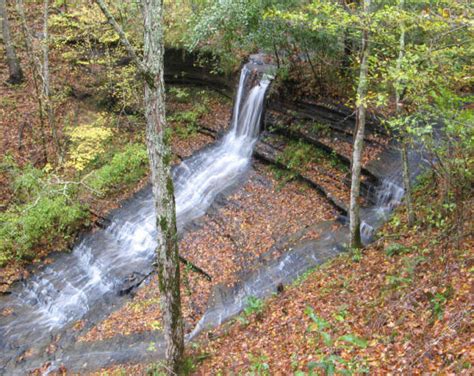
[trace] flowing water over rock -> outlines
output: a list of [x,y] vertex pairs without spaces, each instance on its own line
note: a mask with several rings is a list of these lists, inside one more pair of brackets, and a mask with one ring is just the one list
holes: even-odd
[[[132,274],[149,270],[154,257],[155,241],[155,215],[150,189],[128,205],[134,210],[119,210],[107,228],[84,237],[74,248],[71,254],[60,256],[54,263],[40,271],[21,286],[16,286],[10,295],[0,299],[1,309],[13,313],[0,318],[0,372],[9,363],[9,370],[15,369],[14,358],[33,346],[37,348],[48,343],[70,323],[80,319],[95,306],[114,299],[122,290],[123,280]],[[242,69],[230,131],[220,141],[185,161],[174,170],[178,231],[182,231],[189,222],[203,215],[218,195],[228,190],[242,180],[250,164],[252,152],[259,132],[265,94],[270,82],[269,77],[255,72],[261,68],[250,62]]]
[[[51,265],[39,272],[22,286],[17,285],[10,296],[1,298],[1,308],[12,309],[14,314],[0,318],[0,370],[12,374],[24,374],[25,370],[37,367],[49,357],[42,353],[56,334],[65,333],[72,323],[87,315],[94,315],[106,305],[117,300],[126,278],[134,274],[144,275],[149,271],[154,257],[155,230],[151,189],[139,193],[112,217],[112,222],[106,229],[86,236],[69,255],[62,255]],[[242,70],[234,107],[231,129],[220,141],[185,161],[174,170],[178,228],[182,232],[190,222],[204,214],[219,194],[225,193],[243,180],[250,165],[253,149],[257,140],[265,93],[270,81],[263,76],[261,66],[251,63]],[[347,227],[330,221],[317,225],[322,235],[319,239],[291,245],[283,255],[269,261],[258,270],[246,274],[233,286],[216,286],[204,315],[187,340],[191,339],[203,330],[220,324],[243,310],[248,296],[265,297],[276,291],[280,285],[290,283],[313,267],[344,251],[348,238]],[[156,360],[163,350],[163,344],[153,332],[94,343],[74,343],[66,338],[55,355],[52,369],[64,363],[69,370],[79,372],[106,366],[114,362],[145,361]],[[361,211],[363,222],[362,229],[364,241],[369,243],[377,229],[387,220],[391,212],[402,200],[400,157],[394,147],[384,151],[373,169],[380,182],[372,193],[376,204]],[[33,346],[33,361],[17,364],[15,358]],[[410,152],[413,176],[419,175],[420,153]],[[147,351],[150,341],[155,343],[156,351]]]
[[[278,292],[278,287],[291,283],[308,271],[316,266],[345,251],[349,242],[349,232],[347,226],[341,226],[335,229],[336,221],[331,221],[318,224],[322,234],[319,239],[300,243],[291,246],[286,253],[257,270],[244,275],[239,282],[232,286],[217,286],[214,290],[207,310],[190,335],[190,340],[204,330],[216,327],[242,311],[246,307],[248,297],[263,298]],[[383,151],[377,160],[371,164],[371,170],[380,182],[371,193],[374,197],[371,201],[376,202],[373,206],[362,208],[361,213],[362,224],[361,233],[365,243],[372,241],[376,231],[389,219],[392,212],[401,203],[404,193],[402,186],[401,163],[401,157],[396,145],[392,145]],[[423,162],[423,150],[410,150],[408,155],[411,174],[410,178],[413,182],[427,166]]]

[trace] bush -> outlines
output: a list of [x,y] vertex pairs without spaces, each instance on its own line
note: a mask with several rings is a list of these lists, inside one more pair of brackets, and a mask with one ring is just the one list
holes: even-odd
[[102,113],[97,120],[92,124],[82,125],[72,129],[68,132],[71,144],[67,166],[75,168],[78,171],[82,171],[92,162],[96,160],[99,156],[105,152],[105,144],[109,141],[113,134],[112,130],[106,126],[109,120]]
[[169,93],[174,97],[176,101],[181,103],[185,103],[189,101],[191,97],[189,90],[189,89],[186,88],[172,87],[169,89]]
[[132,144],[127,146],[123,152],[115,154],[110,162],[94,172],[88,182],[89,185],[101,195],[111,192],[118,188],[136,183],[146,174],[148,166],[148,160],[146,146],[139,144]]
[[35,248],[43,244],[49,244],[54,241],[67,242],[71,237],[82,225],[88,214],[84,207],[78,203],[71,203],[65,195],[48,195],[46,196],[39,196],[33,204],[29,203],[12,208],[0,214],[0,266],[12,259],[33,259],[35,255],[32,253]]
[[263,312],[264,306],[264,302],[260,299],[254,296],[249,296],[246,300],[246,307],[244,308],[244,312],[246,316],[249,316],[255,313],[256,314],[260,314]]

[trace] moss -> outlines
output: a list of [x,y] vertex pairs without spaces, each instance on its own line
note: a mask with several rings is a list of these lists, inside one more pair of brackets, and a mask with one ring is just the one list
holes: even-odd
[[164,216],[160,216],[159,221],[159,226],[163,233],[166,233],[168,230],[168,221],[166,217]]
[[174,194],[174,188],[173,181],[171,177],[172,176],[168,176],[166,184],[166,188],[169,196],[173,196]]

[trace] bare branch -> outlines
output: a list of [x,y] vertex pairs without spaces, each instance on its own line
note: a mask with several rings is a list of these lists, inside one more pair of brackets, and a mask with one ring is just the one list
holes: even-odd
[[109,10],[107,6],[103,0],[95,0],[95,2],[99,7],[104,15],[107,19],[108,23],[113,27],[115,31],[119,36],[120,41],[127,51],[130,57],[133,61],[142,75],[146,78],[149,76],[149,73],[145,66],[141,60],[136,53],[135,49],[133,47],[130,43],[125,33],[122,28],[117,22]]

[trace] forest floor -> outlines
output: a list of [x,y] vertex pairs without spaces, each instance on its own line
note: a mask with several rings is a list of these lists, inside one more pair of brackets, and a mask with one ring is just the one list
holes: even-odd
[[[392,220],[381,230],[379,239],[361,252],[343,254],[317,268],[283,291],[260,304],[254,304],[246,312],[220,327],[203,334],[188,348],[188,364],[193,375],[266,374],[270,375],[305,374],[330,374],[334,371],[350,373],[365,372],[372,374],[471,374],[474,361],[472,330],[473,306],[474,240],[472,234],[472,201],[466,213],[467,222],[458,244],[449,227],[438,228],[426,220],[425,213],[419,204],[419,223],[412,229],[407,228],[404,208],[398,208]],[[154,364],[111,367],[94,374],[99,375],[118,375],[122,374],[151,375],[158,367]],[[425,187],[416,194],[418,202],[436,197],[436,187]]]
[[[276,180],[270,167],[260,164],[256,164],[245,184],[212,209],[191,229],[186,232],[180,242],[180,255],[207,272],[212,278],[212,282],[183,266],[182,298],[187,331],[191,331],[204,312],[213,287],[220,285],[230,286],[239,280],[240,275],[256,269],[270,259],[280,256],[287,248],[277,246],[277,242],[298,232],[307,229],[292,242],[317,239],[320,234],[312,225],[316,222],[326,221],[335,218],[336,212],[317,192],[302,183],[292,182],[281,186],[280,182]],[[155,274],[137,293],[131,301],[99,324],[80,339],[84,341],[95,341],[111,338],[116,335],[126,335],[142,331],[159,329],[161,320],[159,294],[157,279]],[[263,257],[270,249],[270,255]]]
[[[458,245],[448,225],[439,226],[430,221],[423,205],[419,205],[417,227],[407,228],[404,209],[399,207],[391,221],[380,231],[380,239],[362,251],[344,254],[322,265],[265,301],[254,301],[244,313],[220,327],[201,334],[187,349],[187,360],[191,373],[198,375],[239,374],[295,374],[300,373],[331,374],[333,370],[379,374],[471,374],[474,361],[472,331],[473,273],[472,202],[467,205],[465,232]],[[277,247],[277,241],[305,229],[298,240],[317,239],[320,234],[313,227],[315,223],[334,219],[337,214],[327,201],[307,185],[284,176],[272,167],[256,163],[246,182],[213,208],[184,234],[180,242],[180,253],[212,276],[212,282],[183,267],[182,296],[187,333],[191,330],[205,310],[213,285],[231,285],[246,271],[250,271],[286,250]],[[134,81],[135,77],[124,76],[114,60],[105,68],[93,63],[71,69],[73,64],[65,58],[68,46],[62,45],[51,51],[52,82],[59,133],[67,141],[66,128],[93,122],[103,109],[94,100],[102,95],[126,97],[129,93],[126,79]],[[4,64],[0,65],[0,155],[10,154],[20,167],[31,164],[39,168],[45,167],[37,109],[37,97],[24,51],[19,49],[20,59],[24,64],[27,81],[18,87],[5,86],[7,71]],[[172,143],[175,164],[214,141],[215,132],[202,132],[202,125],[218,133],[228,127],[232,104],[206,90],[175,87],[168,96],[167,109],[173,131]],[[79,341],[91,342],[134,333],[161,330],[159,298],[156,276],[152,276],[129,301],[82,336]],[[347,174],[334,160],[316,154],[308,158],[304,144],[298,143],[279,156],[286,165],[295,165],[342,201],[348,202],[348,191],[343,182]],[[144,142],[144,120],[127,114],[123,107],[113,112],[115,138],[106,151],[112,155],[130,142]],[[86,191],[80,198],[90,205],[90,222],[105,216],[123,200],[146,185],[149,177],[145,174],[133,186],[121,186],[105,197],[96,197]],[[30,262],[15,259],[0,269],[0,293],[6,291],[13,281],[28,277]],[[153,364],[115,366],[94,373],[98,375],[154,375],[158,366]],[[0,171],[0,211],[6,210],[16,199],[8,175]],[[318,138],[338,153],[347,157],[351,154],[350,143],[325,136]],[[387,141],[376,139],[365,149],[364,162],[374,158]],[[419,203],[436,201],[437,192],[433,186],[425,187],[416,194]],[[33,264],[49,263],[48,253],[61,246],[51,244],[46,248],[37,250]],[[55,153],[51,130],[46,128],[47,152],[52,164]],[[60,166],[53,166],[63,178],[74,178],[74,172]],[[30,11],[41,14],[40,4],[32,4]],[[115,93],[106,92],[113,84],[119,87]],[[18,24],[14,22],[14,34],[19,35]],[[109,78],[116,82],[103,85]],[[109,65],[117,69],[108,73]]]

